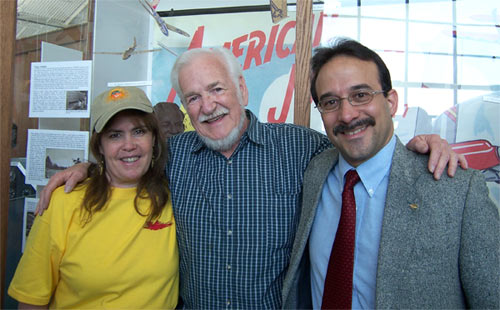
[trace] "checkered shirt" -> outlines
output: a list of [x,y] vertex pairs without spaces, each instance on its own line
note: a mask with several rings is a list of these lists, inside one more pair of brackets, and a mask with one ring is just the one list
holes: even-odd
[[299,206],[304,172],[310,159],[331,145],[325,136],[313,130],[289,124],[261,124],[252,113],[246,110],[250,123],[237,148],[229,159],[207,148],[194,132],[186,132],[169,139],[169,159],[167,170],[177,228],[180,257],[181,295],[186,309],[276,309],[281,307],[281,289],[290,258],[295,232],[300,214]]

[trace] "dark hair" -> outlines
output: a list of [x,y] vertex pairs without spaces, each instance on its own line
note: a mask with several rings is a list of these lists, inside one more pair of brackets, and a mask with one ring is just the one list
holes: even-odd
[[[153,113],[147,113],[136,110],[125,110],[119,113],[126,112],[138,117],[152,133],[155,142],[153,148],[152,164],[144,175],[141,177],[137,186],[137,192],[134,201],[135,210],[142,216],[147,216],[145,223],[151,222],[159,217],[168,200],[168,184],[165,177],[164,171],[167,153],[166,145],[160,134],[158,122]],[[93,214],[104,208],[111,194],[111,186],[107,178],[105,173],[101,173],[98,165],[93,164],[89,169],[89,178],[82,184],[87,186],[83,201],[81,207],[83,212],[81,214],[85,224],[91,221]],[[103,156],[99,151],[101,138],[111,121],[117,114],[106,124],[106,125],[100,133],[93,132],[90,141],[90,148],[97,161],[103,165],[103,170],[105,170],[105,164]],[[151,203],[149,214],[142,214],[138,208],[138,199],[149,199]]]
[[335,57],[342,56],[347,56],[356,58],[365,61],[371,61],[375,63],[378,69],[380,83],[385,96],[387,97],[387,92],[392,89],[392,84],[389,70],[381,58],[377,53],[354,40],[345,38],[336,39],[330,47],[320,47],[315,49],[314,54],[311,60],[311,83],[310,87],[311,95],[315,103],[317,104],[319,99],[315,86],[319,72],[323,66]]

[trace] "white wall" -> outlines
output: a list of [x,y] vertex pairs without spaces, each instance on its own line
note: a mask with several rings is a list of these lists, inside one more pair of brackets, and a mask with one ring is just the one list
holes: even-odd
[[[134,37],[136,38],[137,46],[136,51],[145,50],[149,49],[148,43],[149,41],[150,16],[137,0],[121,0],[117,1],[105,0],[96,1],[94,31],[94,52],[123,52],[133,44]],[[134,54],[128,60],[123,60],[121,55],[94,54],[93,71],[93,97],[107,89],[107,84],[111,82],[120,82],[141,81],[148,80],[148,71],[150,59],[149,53]]]

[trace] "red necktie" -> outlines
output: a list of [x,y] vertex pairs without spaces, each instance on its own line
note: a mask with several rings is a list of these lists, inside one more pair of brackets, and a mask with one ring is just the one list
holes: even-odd
[[355,170],[349,170],[346,175],[346,180],[342,196],[342,209],[339,223],[331,253],[326,276],[323,295],[322,305],[322,309],[351,309],[352,303],[352,287],[353,275],[354,253],[356,218],[356,206],[353,188],[356,183],[360,180],[359,176]]

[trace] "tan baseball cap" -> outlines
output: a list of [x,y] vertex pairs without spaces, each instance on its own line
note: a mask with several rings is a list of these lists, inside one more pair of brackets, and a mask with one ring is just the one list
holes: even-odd
[[91,106],[91,132],[95,131],[99,134],[110,119],[116,114],[121,111],[129,109],[138,110],[148,113],[153,113],[153,108],[151,102],[143,91],[136,87],[116,87],[102,93],[95,98]]

